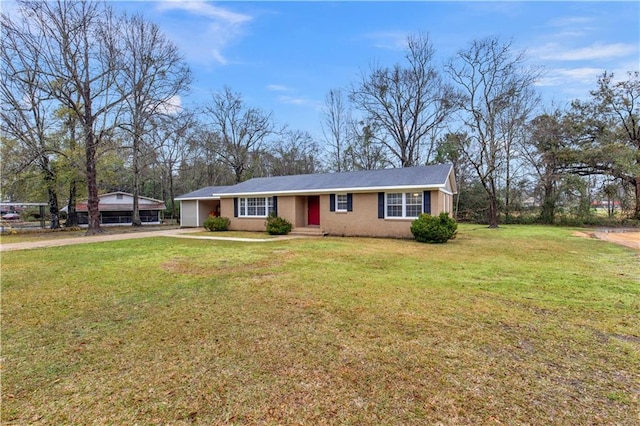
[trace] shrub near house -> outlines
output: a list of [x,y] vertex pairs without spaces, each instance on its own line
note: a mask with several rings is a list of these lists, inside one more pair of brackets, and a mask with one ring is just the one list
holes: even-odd
[[292,227],[291,223],[285,219],[274,215],[270,215],[267,219],[266,224],[266,231],[271,235],[286,235],[291,231]]
[[444,243],[451,239],[455,238],[457,231],[457,224],[447,213],[443,212],[438,216],[432,216],[428,214],[421,214],[416,220],[412,222],[411,231],[417,241],[429,243]]
[[210,231],[227,231],[229,226],[230,222],[229,218],[225,217],[215,216],[209,216],[205,221],[203,225],[204,228]]

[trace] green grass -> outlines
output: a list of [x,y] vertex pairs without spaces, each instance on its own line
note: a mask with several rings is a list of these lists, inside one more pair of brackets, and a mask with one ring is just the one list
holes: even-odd
[[558,228],[506,226],[496,231],[477,226],[461,225],[456,239],[444,245],[428,245],[402,240],[351,238],[300,239],[259,244],[223,241],[155,238],[2,253],[2,424],[389,424],[637,424],[640,419],[640,265],[638,252],[596,240],[573,237],[570,230]]
[[200,232],[195,232],[188,234],[194,236],[218,237],[231,238],[239,238],[262,239],[272,239],[278,236],[270,235],[265,232],[241,231],[202,231]]

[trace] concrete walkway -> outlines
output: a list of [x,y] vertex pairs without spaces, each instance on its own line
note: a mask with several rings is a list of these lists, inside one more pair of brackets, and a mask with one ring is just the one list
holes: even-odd
[[183,229],[176,229],[153,231],[147,231],[111,234],[104,234],[89,236],[74,237],[37,241],[4,244],[0,244],[0,252],[54,247],[71,245],[134,239],[157,237],[168,237],[226,241],[255,242],[260,243],[286,240],[290,239],[301,238],[300,236],[281,236],[265,239],[260,239],[229,237],[197,236],[188,234],[203,231],[199,228],[185,228]]

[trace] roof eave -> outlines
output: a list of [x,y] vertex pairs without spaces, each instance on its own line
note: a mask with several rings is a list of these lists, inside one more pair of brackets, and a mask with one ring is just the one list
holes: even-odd
[[253,196],[262,196],[307,195],[333,193],[355,193],[378,192],[386,192],[396,190],[419,190],[439,189],[444,188],[446,184],[431,184],[427,185],[422,184],[418,185],[401,185],[391,186],[363,187],[328,188],[326,188],[303,190],[292,190],[270,191],[240,192],[221,194],[220,198],[227,198]]
[[178,201],[185,201],[206,200],[220,200],[222,196],[218,195],[213,195],[215,196],[203,196],[197,197],[199,196],[181,197],[176,197],[175,200]]

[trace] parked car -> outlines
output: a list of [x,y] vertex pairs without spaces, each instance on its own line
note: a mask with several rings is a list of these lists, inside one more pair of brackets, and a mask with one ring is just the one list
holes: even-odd
[[12,212],[11,213],[7,213],[2,216],[2,219],[7,220],[18,220],[20,219],[20,215],[18,213]]

